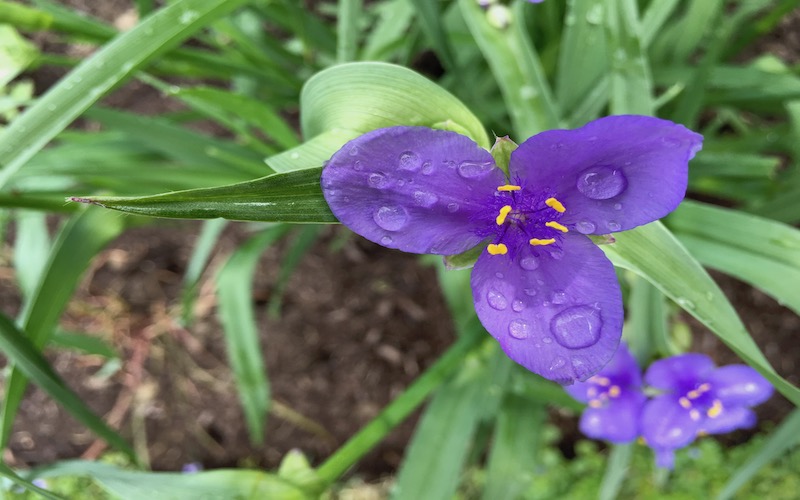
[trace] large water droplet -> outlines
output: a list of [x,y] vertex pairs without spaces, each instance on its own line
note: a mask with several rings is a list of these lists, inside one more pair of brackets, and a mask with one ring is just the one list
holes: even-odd
[[609,166],[598,165],[585,170],[577,177],[577,189],[584,195],[591,199],[602,200],[613,198],[623,192],[627,186],[627,180],[622,171]]
[[523,301],[517,299],[512,302],[512,310],[515,312],[520,312],[524,310],[525,309],[525,305]]
[[386,230],[391,231],[396,231],[404,227],[408,221],[408,215],[404,207],[398,206],[384,206],[377,209],[373,214],[373,218],[377,225]]
[[496,167],[490,162],[485,162],[463,161],[458,167],[458,171],[461,176],[468,179],[476,178],[484,176],[490,172]]
[[580,221],[575,224],[575,228],[579,233],[584,234],[592,234],[596,229],[595,224],[589,221]]
[[557,356],[553,361],[550,367],[549,368],[550,372],[561,368],[565,366],[566,364],[566,359],[560,356]]
[[368,183],[371,187],[380,189],[381,188],[386,187],[387,181],[386,176],[380,173],[371,173],[368,178]]
[[532,330],[530,325],[527,321],[520,319],[514,319],[509,324],[509,333],[513,338],[522,340],[528,338],[530,335]]
[[454,212],[458,211],[459,207],[460,206],[456,203],[451,203],[447,205],[447,208],[450,213],[454,213]]
[[492,308],[501,311],[506,309],[508,305],[508,302],[505,296],[500,292],[493,289],[488,292],[487,297],[487,301]]
[[411,151],[405,151],[400,155],[398,168],[401,170],[415,171],[421,169],[422,163],[420,157],[415,153]]
[[571,349],[585,348],[594,344],[599,340],[602,323],[600,311],[587,305],[581,305],[564,309],[551,320],[550,328],[557,342],[564,347]]
[[427,208],[431,207],[436,204],[438,200],[438,196],[432,193],[423,191],[416,191],[414,194],[414,200],[416,205]]
[[523,269],[528,271],[532,271],[538,268],[540,264],[538,258],[532,255],[521,258],[520,265]]

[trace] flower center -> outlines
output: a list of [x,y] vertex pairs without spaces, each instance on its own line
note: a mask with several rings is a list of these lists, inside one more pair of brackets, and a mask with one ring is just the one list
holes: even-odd
[[566,208],[557,198],[540,193],[533,193],[517,185],[506,184],[497,188],[498,194],[491,204],[494,215],[494,225],[486,231],[488,235],[494,234],[494,241],[486,248],[490,255],[506,255],[510,248],[517,249],[520,245],[541,246],[556,245],[560,242],[561,236],[570,230],[558,222]]
[[721,401],[713,398],[709,392],[711,389],[711,385],[707,383],[702,383],[694,389],[690,390],[678,400],[680,406],[689,412],[691,418],[696,421],[700,419],[704,411],[708,418],[717,418],[722,412],[724,408]]
[[589,398],[588,405],[593,408],[601,408],[608,404],[610,399],[617,398],[622,394],[622,390],[620,386],[612,384],[612,381],[606,377],[595,375],[587,380],[591,385],[587,392]]

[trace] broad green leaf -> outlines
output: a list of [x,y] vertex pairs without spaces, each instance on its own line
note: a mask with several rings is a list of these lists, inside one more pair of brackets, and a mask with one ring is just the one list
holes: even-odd
[[608,49],[607,53],[610,58],[610,81],[611,85],[610,104],[611,114],[631,114],[654,115],[655,108],[652,94],[653,88],[647,58],[642,46],[637,5],[634,0],[606,0],[605,5],[606,9],[605,24]]
[[[67,410],[73,417],[111,445],[128,455],[131,459],[135,459],[135,453],[125,440],[103,422],[64,382],[52,369],[49,364],[29,338],[6,317],[0,313],[0,350],[14,365],[16,374],[22,373],[31,380]],[[13,381],[10,377],[8,381],[10,386]]]
[[510,25],[503,27],[492,26],[478,3],[473,0],[459,0],[458,4],[468,27],[490,67],[501,90],[516,133],[521,140],[547,129],[557,128],[559,124],[559,111],[551,91],[536,51],[529,39],[524,16],[525,2],[516,2],[511,12]]
[[517,500],[529,488],[536,466],[537,458],[542,444],[542,431],[547,416],[546,405],[508,394],[500,407],[486,470],[487,480],[482,497],[486,500]]
[[614,500],[619,494],[628,471],[634,444],[613,444],[610,453],[598,496],[599,500]]
[[281,153],[269,157],[265,160],[269,167],[278,172],[286,172],[322,166],[344,144],[360,135],[360,132],[338,129],[333,129],[316,136],[298,146]]
[[669,226],[680,240],[703,265],[729,274],[745,281],[769,294],[800,315],[800,295],[797,287],[800,282],[800,230],[784,224],[734,210],[688,201],[682,204],[668,219]]
[[776,460],[788,451],[800,444],[800,410],[795,409],[771,434],[762,447],[747,460],[744,464],[731,474],[730,478],[717,497],[718,500],[726,500],[732,498],[740,488],[756,475],[759,470]]
[[206,219],[221,218],[243,221],[287,222],[306,223],[331,223],[336,221],[322,195],[320,183],[321,168],[313,168],[287,173],[275,174],[252,181],[213,188],[190,190],[143,197],[72,197],[70,201],[93,204],[106,208],[144,216],[186,219]]
[[[42,274],[34,295],[26,299],[19,321],[30,343],[39,350],[44,346],[54,331],[63,310],[73,293],[84,271],[94,256],[124,229],[124,220],[114,213],[97,210],[83,210],[72,216],[62,229],[51,249],[47,265]],[[6,380],[5,392],[0,423],[0,443],[4,447],[7,443],[16,414],[27,384],[26,375],[14,367]],[[99,434],[103,429],[89,427],[93,431]],[[73,408],[65,407],[70,411],[77,411]]]
[[155,500],[206,499],[234,499],[238,500],[261,499],[310,500],[311,495],[289,481],[275,475],[255,470],[237,469],[220,469],[189,474],[158,472],[146,472],[125,470],[107,464],[76,460],[59,462],[37,470],[38,477],[84,476],[91,478],[116,498],[127,500],[151,499]]
[[177,0],[145,19],[131,30],[120,35],[88,58],[55,85],[0,135],[0,156],[3,166],[0,172],[0,187],[37,152],[90,106],[116,85],[124,80],[134,71],[156,55],[175,46],[217,17],[224,15],[244,3],[244,0]]
[[237,249],[219,272],[216,279],[219,304],[218,312],[224,329],[228,358],[235,377],[237,387],[247,423],[251,441],[255,444],[263,443],[265,419],[270,404],[270,390],[260,344],[252,293],[253,280],[258,259],[266,248],[282,237],[288,229],[284,224],[264,231],[251,239]]
[[[486,149],[491,145],[482,124],[463,103],[439,86],[411,70],[396,65],[374,62],[339,64],[315,75],[305,84],[301,96],[301,122],[304,138],[308,140],[326,132],[341,130],[355,132],[354,136],[379,128],[399,125],[430,126],[450,120],[462,127],[473,140]],[[326,160],[339,147],[328,153]]]
[[698,262],[659,221],[616,234],[616,244],[600,246],[616,266],[631,270],[648,280],[666,295],[711,330],[743,360],[767,378],[775,388],[796,405],[800,406],[800,390],[775,372],[749,334],[726,297]]
[[724,0],[705,0],[700,2],[689,2],[687,6],[687,13],[683,16],[681,25],[672,47],[672,56],[675,61],[684,62],[697,50],[701,41],[708,31],[717,24],[717,19],[723,11]]

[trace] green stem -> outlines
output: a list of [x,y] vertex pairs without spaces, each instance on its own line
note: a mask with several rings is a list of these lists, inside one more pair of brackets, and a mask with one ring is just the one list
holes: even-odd
[[341,447],[318,468],[318,477],[326,484],[331,484],[364,456],[396,426],[400,424],[411,413],[460,366],[463,358],[486,338],[481,329],[467,329],[462,337],[402,394],[388,405],[382,412]]

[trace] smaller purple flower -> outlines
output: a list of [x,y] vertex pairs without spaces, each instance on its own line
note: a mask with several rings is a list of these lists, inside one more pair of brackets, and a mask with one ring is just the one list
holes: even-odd
[[674,450],[687,446],[699,435],[727,433],[737,429],[755,426],[756,416],[750,408],[767,400],[774,393],[771,384],[753,368],[743,365],[733,365],[717,368],[709,357],[702,354],[691,353],[656,361],[646,372],[645,383],[664,392],[647,403],[642,411],[641,422],[642,434],[646,442],[656,453],[656,462],[659,467],[673,468]]
[[198,462],[191,462],[183,465],[181,472],[185,474],[191,474],[201,472],[203,468],[202,464]]
[[585,382],[566,387],[566,391],[575,399],[588,404],[581,417],[579,430],[592,439],[601,439],[616,443],[624,443],[634,441],[639,435],[639,417],[646,398],[642,390],[642,381],[641,372],[637,363],[625,344],[621,343],[614,357],[598,374],[591,377]]

